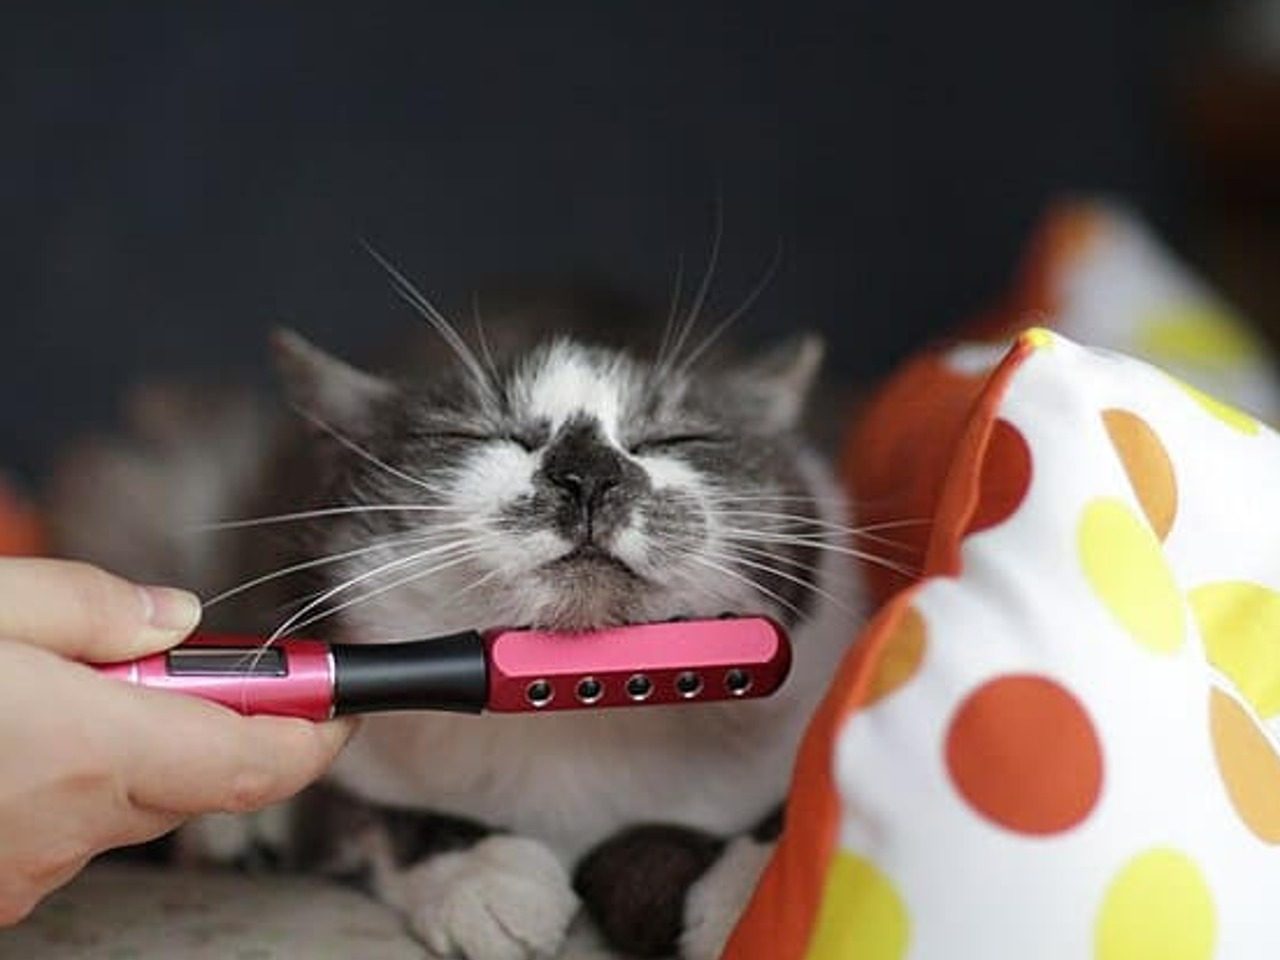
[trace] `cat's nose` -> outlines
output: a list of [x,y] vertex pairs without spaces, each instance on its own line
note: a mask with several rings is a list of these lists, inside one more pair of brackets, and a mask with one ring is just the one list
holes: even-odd
[[609,469],[586,472],[571,467],[563,470],[547,470],[548,477],[554,485],[566,492],[580,507],[589,510],[596,506],[607,492],[620,484],[623,478],[621,469]]
[[548,482],[566,493],[571,501],[588,510],[599,503],[606,493],[622,483],[626,475],[626,464],[621,454],[606,442],[596,421],[583,419],[568,423],[549,446],[544,455],[542,466],[543,475]]
[[555,524],[563,536],[574,541],[587,541],[607,537],[626,522],[643,478],[638,467],[628,462],[621,452],[608,444],[595,421],[580,420],[566,425],[544,453],[540,474],[543,483],[557,490],[559,503],[554,508]]

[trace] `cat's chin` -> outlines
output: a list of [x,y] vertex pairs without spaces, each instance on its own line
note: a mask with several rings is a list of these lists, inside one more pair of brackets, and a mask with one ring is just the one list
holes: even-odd
[[620,625],[644,619],[646,584],[624,566],[602,561],[591,560],[560,564],[544,571],[542,576],[553,589],[552,599],[539,610],[533,625],[542,629],[569,631],[582,631]]
[[645,578],[613,553],[592,544],[586,544],[575,548],[547,564],[544,569],[553,580],[567,578],[571,581],[589,581],[600,578],[621,579],[632,583],[643,582]]
[[564,596],[528,619],[524,625],[534,629],[570,633],[579,633],[610,628],[676,620],[693,620],[723,616],[725,611],[704,609],[691,605],[681,605],[676,612],[670,612],[664,603],[660,608],[637,599],[612,606],[602,603],[598,597],[586,597]]
[[[527,621],[529,626],[546,630],[577,632],[669,619],[675,614],[666,612],[669,604],[658,601],[663,589],[608,552],[593,548],[578,548],[539,568],[535,575],[548,590],[539,591],[541,600]],[[693,615],[694,611],[680,607],[679,616]]]

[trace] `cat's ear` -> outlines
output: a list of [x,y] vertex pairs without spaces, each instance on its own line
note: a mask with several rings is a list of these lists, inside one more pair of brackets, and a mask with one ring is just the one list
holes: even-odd
[[352,432],[362,432],[374,410],[395,392],[390,382],[360,370],[325,352],[293,330],[280,328],[272,332],[271,340],[276,366],[291,402],[304,413],[321,421],[329,427]]
[[751,359],[740,371],[742,388],[751,400],[758,426],[768,432],[786,431],[796,426],[804,409],[806,401],[815,382],[825,353],[824,341],[817,335],[807,334],[786,340]]

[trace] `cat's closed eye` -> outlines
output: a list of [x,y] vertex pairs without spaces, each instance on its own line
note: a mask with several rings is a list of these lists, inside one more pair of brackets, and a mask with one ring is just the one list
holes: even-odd
[[507,432],[494,439],[506,440],[519,446],[525,451],[532,453],[542,448],[546,443],[545,432],[537,433],[529,431],[516,430]]
[[452,441],[462,443],[486,443],[506,438],[485,433],[462,430],[432,430],[415,434],[419,439]]
[[452,441],[458,443],[478,444],[493,443],[512,443],[529,453],[535,452],[545,446],[546,440],[545,433],[521,429],[497,431],[493,433],[458,429],[456,430],[434,430],[418,434],[423,439]]
[[628,449],[632,454],[639,455],[658,452],[683,446],[720,444],[725,442],[725,437],[707,432],[660,434],[644,438],[630,445]]

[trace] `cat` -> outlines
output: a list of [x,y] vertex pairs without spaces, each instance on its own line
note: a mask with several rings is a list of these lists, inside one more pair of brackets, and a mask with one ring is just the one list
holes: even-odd
[[[795,651],[791,677],[777,695],[753,702],[541,715],[394,714],[368,717],[319,790],[276,829],[213,818],[186,831],[179,847],[226,859],[244,855],[256,833],[308,837],[294,851],[311,866],[359,875],[438,955],[479,960],[554,957],[582,907],[614,947],[630,954],[705,960],[718,956],[766,861],[800,734],[857,625],[862,597],[845,540],[846,504],[825,460],[803,439],[800,422],[822,358],[820,341],[803,336],[751,357],[712,358],[714,337],[695,337],[696,308],[668,325],[658,349],[639,346],[637,318],[606,297],[562,311],[532,297],[488,320],[480,346],[473,347],[396,273],[401,290],[441,339],[400,355],[402,371],[384,376],[356,368],[286,330],[274,334],[274,354],[294,417],[233,389],[146,390],[133,402],[131,436],[79,445],[58,473],[50,503],[59,550],[140,578],[173,580],[205,591],[207,626],[355,642],[383,642],[501,624],[568,630],[734,612],[768,614],[788,627]],[[191,526],[242,517],[195,535]]]

